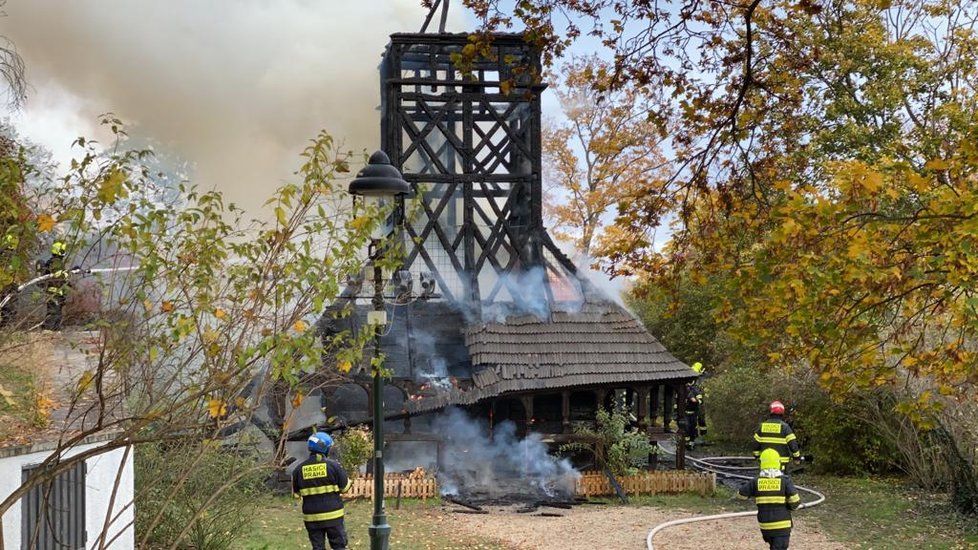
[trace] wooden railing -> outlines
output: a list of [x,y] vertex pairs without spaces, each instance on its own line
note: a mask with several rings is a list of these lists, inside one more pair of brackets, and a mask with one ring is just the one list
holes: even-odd
[[[646,472],[631,476],[617,477],[618,482],[627,495],[664,494],[695,493],[704,496],[712,494],[716,488],[716,474],[698,473],[679,471],[663,471],[659,472]],[[585,471],[577,482],[577,494],[586,497],[611,495],[616,494],[608,478],[604,473],[595,471]]]
[[[712,474],[677,471],[659,471],[616,478],[627,495],[671,494],[692,493],[704,496],[712,494],[716,489],[716,476]],[[401,474],[385,474],[385,498],[396,498],[399,493],[402,498],[418,498],[425,499],[440,496],[437,481],[433,477]],[[610,482],[603,472],[585,471],[577,482],[576,493],[580,496],[606,496],[615,494]],[[347,498],[373,498],[373,479],[371,474],[354,478],[352,488],[343,496]]]
[[[439,493],[437,482],[433,477],[409,477],[403,474],[388,474],[384,475],[385,482],[384,489],[385,497],[396,498],[400,492],[400,496],[404,498],[419,498],[424,499],[437,497]],[[343,497],[350,498],[372,498],[374,493],[373,488],[373,477],[371,473],[354,479],[352,487]]]

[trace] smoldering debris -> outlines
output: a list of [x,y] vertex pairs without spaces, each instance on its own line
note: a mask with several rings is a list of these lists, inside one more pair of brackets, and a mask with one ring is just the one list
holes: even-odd
[[463,495],[468,502],[488,502],[566,499],[573,496],[580,473],[573,468],[568,460],[550,456],[540,436],[532,433],[522,440],[517,437],[515,424],[507,421],[495,426],[490,440],[487,423],[470,418],[463,410],[451,408],[433,420],[433,430],[443,438],[438,479],[443,495]]

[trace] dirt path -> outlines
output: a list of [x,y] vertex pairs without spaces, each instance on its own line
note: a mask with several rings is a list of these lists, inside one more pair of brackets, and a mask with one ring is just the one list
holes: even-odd
[[[645,538],[650,528],[659,523],[672,519],[695,515],[647,507],[593,506],[584,505],[570,510],[551,510],[565,515],[561,517],[544,517],[515,513],[511,509],[495,508],[487,515],[454,514],[454,522],[465,532],[491,537],[520,549],[533,550],[553,549],[570,550],[640,550],[645,548]],[[655,543],[664,550],[758,550],[768,548],[762,541],[754,518],[749,517],[729,520],[699,523],[671,528],[656,536]],[[795,516],[795,527],[791,540],[793,550],[846,550],[846,546],[831,541],[819,532],[816,525],[800,513]]]

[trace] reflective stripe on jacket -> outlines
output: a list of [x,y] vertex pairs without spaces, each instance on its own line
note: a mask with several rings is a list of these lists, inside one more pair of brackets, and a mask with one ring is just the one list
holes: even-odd
[[340,464],[317,453],[311,453],[309,458],[296,467],[292,475],[293,493],[302,499],[303,520],[308,523],[328,522],[328,524],[337,523],[344,515],[343,502],[340,494],[349,490],[353,484]]
[[774,449],[780,455],[782,464],[787,464],[793,458],[797,459],[801,457],[799,445],[791,427],[779,417],[773,416],[761,423],[754,435],[754,448],[753,453],[755,457],[759,457],[761,452],[766,449]]
[[799,506],[801,500],[789,476],[785,475],[778,476],[759,476],[744,484],[739,492],[742,496],[754,498],[758,509],[757,518],[763,534],[771,536],[782,536],[789,535],[792,527],[791,511]]

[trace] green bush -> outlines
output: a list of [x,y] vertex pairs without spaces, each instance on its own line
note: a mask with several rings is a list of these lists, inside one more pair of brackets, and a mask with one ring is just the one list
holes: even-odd
[[335,439],[335,451],[332,453],[341,464],[350,477],[358,475],[360,468],[366,464],[373,452],[373,438],[370,430],[362,427],[349,429]]
[[[197,550],[225,550],[233,547],[254,520],[259,496],[263,488],[262,481],[269,472],[252,459],[207,442],[196,442],[178,445],[146,444],[136,447],[135,466],[137,492],[135,500],[137,542],[146,537],[147,548],[169,548],[175,544],[179,548],[193,548]],[[189,525],[188,533],[178,540],[180,533]],[[219,497],[208,503],[212,496],[219,493]]]
[[820,471],[844,475],[884,472],[891,467],[892,446],[866,418],[861,410],[866,400],[878,398],[872,394],[853,395],[840,402],[833,401],[827,393],[819,387],[814,376],[801,369],[790,372],[778,370],[763,370],[740,366],[709,378],[704,384],[707,397],[706,408],[712,436],[716,440],[743,447],[750,447],[758,424],[767,416],[768,406],[773,399],[781,400],[790,410],[789,421],[792,425],[802,447],[803,454],[812,454],[816,459],[815,468]]
[[574,452],[583,451],[592,454],[600,465],[608,467],[612,473],[618,476],[631,475],[647,465],[649,456],[655,449],[646,436],[638,431],[627,429],[628,421],[624,415],[618,412],[611,413],[603,409],[599,409],[596,416],[596,428],[580,424],[575,427],[575,433],[584,436],[593,442],[587,443],[571,443],[560,446],[560,452]]

